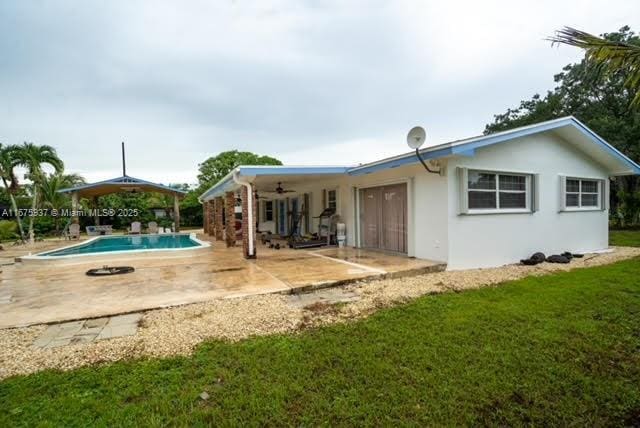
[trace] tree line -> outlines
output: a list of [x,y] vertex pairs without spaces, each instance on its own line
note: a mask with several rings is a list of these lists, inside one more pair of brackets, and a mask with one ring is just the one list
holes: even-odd
[[[4,219],[0,221],[0,240],[16,240],[20,242],[33,242],[40,237],[61,235],[72,219],[53,216],[19,215],[27,211],[34,213],[37,209],[61,210],[71,207],[71,196],[59,190],[76,186],[86,182],[82,175],[65,173],[64,163],[54,148],[48,145],[39,145],[29,142],[18,145],[8,145],[0,144],[0,177],[3,187],[0,193],[0,204],[8,208],[12,215],[3,215]],[[104,218],[104,224],[110,224],[117,229],[124,229],[133,221],[148,222],[154,220],[161,226],[170,227],[172,222],[170,215],[173,208],[173,198],[167,195],[149,192],[150,193],[118,193],[98,197],[98,205],[102,207],[135,209],[140,213],[138,217],[132,218]],[[197,198],[197,190],[186,184],[169,184],[169,186],[189,192],[181,202],[181,224],[185,226],[202,226],[202,210]],[[81,226],[93,224],[93,218],[80,218]],[[80,199],[81,208],[91,208],[91,201]],[[165,210],[166,216],[157,219],[153,210]],[[20,181],[17,172],[20,168],[25,170],[24,182]],[[50,173],[45,171],[52,168]]]
[[[580,62],[566,65],[554,78],[557,86],[543,95],[537,94],[501,114],[495,115],[493,122],[486,125],[485,134],[501,131],[570,115],[574,116],[635,162],[640,163],[640,54],[640,38],[627,25],[618,31],[597,36],[570,28],[562,29],[549,41],[577,47],[585,50],[585,57]],[[640,177],[636,176],[615,177],[612,182],[610,219],[613,227],[640,227]]]

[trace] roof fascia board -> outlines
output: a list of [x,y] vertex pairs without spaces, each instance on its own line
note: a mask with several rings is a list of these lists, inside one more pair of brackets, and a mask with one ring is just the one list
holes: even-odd
[[[134,186],[137,184],[147,185],[161,189],[167,190],[175,193],[186,194],[187,192],[179,189],[175,189],[171,187],[156,183],[151,182],[133,177],[127,176],[122,176],[114,178],[97,182],[84,184],[76,187],[60,189],[58,192],[61,193],[67,193],[79,191],[84,190],[102,185],[116,185],[125,186],[129,185]],[[126,178],[133,180],[132,182],[122,182],[116,181],[121,179]]]
[[239,166],[239,172],[241,176],[261,176],[284,175],[312,175],[335,174],[345,174],[349,169],[349,167],[341,166]]
[[[640,166],[617,149],[577,119],[573,117],[571,117],[577,128],[581,133],[602,147],[614,157],[620,160],[630,168],[630,172],[637,175],[640,175]],[[624,173],[613,174],[616,175],[624,175]]]
[[201,203],[205,200],[213,196],[217,196],[218,194],[222,194],[226,189],[229,184],[233,183],[233,176],[236,171],[239,171],[239,166],[233,169],[225,176],[215,184],[213,185],[197,198]]
[[[480,137],[476,139],[458,144],[453,144],[445,148],[428,148],[421,150],[421,154],[424,159],[433,159],[449,155],[468,156],[474,156],[476,149],[542,132],[551,130],[566,126],[572,126],[577,129],[584,135],[630,168],[629,172],[640,174],[640,167],[630,159],[608,143],[575,118],[571,116],[507,132]],[[419,161],[413,152],[403,156],[385,161],[349,169],[349,175],[360,175],[405,165],[418,163]]]

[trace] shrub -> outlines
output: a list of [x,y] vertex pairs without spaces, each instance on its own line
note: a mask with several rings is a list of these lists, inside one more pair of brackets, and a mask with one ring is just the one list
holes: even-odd
[[15,239],[19,237],[17,233],[17,223],[12,220],[0,220],[0,241],[10,240]]

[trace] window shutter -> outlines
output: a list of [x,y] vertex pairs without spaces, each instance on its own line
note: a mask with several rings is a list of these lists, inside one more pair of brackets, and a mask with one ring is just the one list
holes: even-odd
[[468,196],[467,192],[468,180],[468,169],[463,167],[458,167],[457,170],[458,174],[459,186],[459,214],[464,214],[468,213]]
[[606,179],[604,180],[600,180],[599,183],[600,187],[601,203],[601,208],[603,211],[609,209],[609,181],[610,180]]
[[560,175],[559,178],[559,187],[560,185],[559,194],[559,211],[565,211],[566,209],[566,176]]
[[277,199],[276,199],[274,200],[273,201],[273,210],[275,229],[275,233],[279,235],[279,214],[278,216],[279,210],[279,204]]
[[531,177],[531,211],[536,212],[540,210],[540,174],[533,174]]

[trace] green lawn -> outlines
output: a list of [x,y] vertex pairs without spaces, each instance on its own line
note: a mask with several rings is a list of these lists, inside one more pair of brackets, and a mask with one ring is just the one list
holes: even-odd
[[[239,424],[295,425],[464,424],[613,425],[640,424],[640,259],[605,266],[522,280],[494,288],[420,298],[412,303],[382,311],[363,321],[308,331],[304,334],[257,338],[234,344],[213,341],[201,345],[193,357],[131,361],[64,373],[50,371],[0,382],[0,426],[48,424],[57,426],[94,425],[101,426]],[[206,402],[197,397],[203,390],[211,395]]]
[[622,246],[627,246],[640,247],[640,230],[610,230],[610,238],[609,240],[611,245]]

